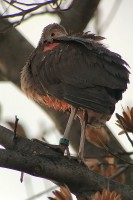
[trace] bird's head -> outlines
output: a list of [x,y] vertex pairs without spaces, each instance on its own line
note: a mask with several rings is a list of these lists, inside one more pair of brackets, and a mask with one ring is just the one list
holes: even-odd
[[66,36],[67,34],[67,33],[64,27],[56,23],[52,24],[50,24],[44,28],[42,33],[41,38],[39,42],[39,44],[45,44],[43,43],[49,44],[47,43],[52,43],[54,38],[63,37],[61,36]]

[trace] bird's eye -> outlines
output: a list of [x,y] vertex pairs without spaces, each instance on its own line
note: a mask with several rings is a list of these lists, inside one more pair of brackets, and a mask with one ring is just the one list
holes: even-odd
[[52,38],[54,35],[55,37],[55,33],[51,33]]

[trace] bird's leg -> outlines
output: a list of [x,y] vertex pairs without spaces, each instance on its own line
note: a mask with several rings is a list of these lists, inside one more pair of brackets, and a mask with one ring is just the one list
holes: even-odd
[[61,145],[58,145],[50,144],[45,141],[40,140],[35,138],[33,138],[32,141],[42,145],[46,147],[50,148],[57,152],[61,153],[65,153],[64,152],[63,148],[61,148]]
[[37,139],[33,139],[34,142],[37,142],[43,145],[53,149],[54,150],[60,152],[64,154],[65,150],[66,151],[68,156],[70,156],[69,149],[68,150],[69,143],[69,139],[70,131],[74,118],[76,114],[77,110],[76,108],[72,107],[71,110],[71,112],[66,126],[63,138],[60,139],[60,141],[59,145],[48,144],[48,143],[41,141]]
[[84,109],[83,113],[83,117],[84,118],[80,119],[81,125],[81,134],[80,143],[78,155],[78,159],[79,161],[83,161],[84,159],[84,153],[85,139],[85,131],[87,123],[88,118],[87,113]]
[[70,155],[69,152],[68,148],[69,144],[70,129],[71,129],[73,122],[75,116],[77,112],[77,108],[72,107],[71,110],[71,111],[66,127],[64,133],[63,138],[60,139],[60,145],[63,145],[64,147],[64,152],[66,150],[67,151],[67,155]]

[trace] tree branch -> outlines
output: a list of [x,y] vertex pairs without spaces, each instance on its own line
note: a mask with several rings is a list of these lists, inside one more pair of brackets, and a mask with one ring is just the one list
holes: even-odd
[[85,166],[76,160],[72,158],[70,159],[64,156],[60,153],[39,143],[30,140],[19,136],[15,139],[14,137],[14,133],[8,129],[0,125],[0,144],[6,148],[4,149],[0,149],[0,166],[2,167],[9,168],[15,170],[22,171],[31,175],[43,178],[57,182],[61,184],[65,183],[76,196],[81,196],[88,197],[97,191],[101,191],[104,188],[109,186],[110,191],[114,190],[121,195],[124,200],[131,200],[133,195],[133,188],[130,186],[118,183],[102,176],[91,171]]
[[98,5],[100,1],[101,0],[83,0],[85,1],[78,0],[74,0],[70,9],[66,12],[60,12],[59,15],[61,19],[61,25],[63,25],[66,29],[68,31],[75,32],[75,33],[83,31],[88,23],[92,18],[93,17]]

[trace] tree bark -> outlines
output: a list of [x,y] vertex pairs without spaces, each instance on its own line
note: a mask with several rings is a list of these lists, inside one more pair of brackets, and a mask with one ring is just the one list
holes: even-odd
[[100,1],[101,0],[83,0],[85,1],[78,0],[74,0],[70,8],[67,12],[61,12],[59,16],[60,16],[61,20],[61,25],[63,25],[66,29],[67,31],[77,33],[83,31],[88,23],[93,17],[96,10]]
[[0,149],[0,166],[2,167],[9,168],[15,170],[22,171],[31,175],[43,178],[57,182],[61,184],[66,184],[70,189],[72,193],[79,197],[88,198],[95,192],[100,191],[104,188],[109,187],[110,191],[115,190],[119,194],[121,194],[123,200],[132,200],[133,194],[133,187],[126,185],[118,183],[93,172],[87,168],[84,164],[80,163],[74,158],[69,158],[56,151],[55,150],[35,141],[30,140],[19,136],[14,137],[14,133],[8,129],[0,125],[0,144],[6,148],[4,149]]

